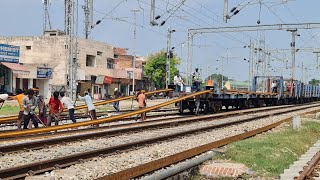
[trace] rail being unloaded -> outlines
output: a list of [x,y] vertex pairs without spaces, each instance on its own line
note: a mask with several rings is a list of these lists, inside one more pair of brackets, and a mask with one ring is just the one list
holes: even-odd
[[[127,97],[123,97],[110,100],[103,101],[92,103],[96,106],[104,105],[118,101],[121,101],[131,99],[135,97],[133,96],[125,96]],[[16,116],[7,116],[9,117],[4,117],[0,118],[0,124],[2,123],[6,123],[17,120],[18,117]],[[148,92],[145,93],[146,96],[155,94],[163,92],[168,92],[173,90],[171,89],[163,89],[159,90]],[[88,107],[85,105],[80,105],[82,106],[76,106],[74,109],[76,110],[85,109]],[[66,108],[62,111],[64,112],[68,112],[68,109]]]

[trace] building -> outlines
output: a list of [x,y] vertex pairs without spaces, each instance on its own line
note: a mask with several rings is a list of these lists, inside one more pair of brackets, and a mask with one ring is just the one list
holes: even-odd
[[[20,47],[19,56],[19,62],[14,65],[19,67],[13,67],[12,62],[10,67],[0,64],[0,83],[6,79],[6,85],[2,87],[8,92],[14,91],[18,88],[25,89],[36,87],[40,87],[40,93],[49,98],[53,91],[64,91],[67,84],[67,78],[66,71],[68,62],[66,58],[68,47],[66,44],[66,37],[62,31],[47,31],[44,36],[20,37],[0,37],[0,44],[8,44]],[[108,44],[92,40],[78,38],[78,58],[77,91],[81,93],[85,91],[89,90],[94,99],[103,99],[105,94],[109,94],[113,93],[113,89],[117,87],[125,94],[129,94],[132,87],[132,56],[123,53],[115,54],[115,48]],[[137,68],[135,74],[136,82],[141,81],[142,67],[136,64]],[[1,74],[7,74],[5,76]]]
[[[113,90],[116,86],[122,92],[126,95],[132,95],[132,93],[133,87],[132,89],[133,81],[133,66],[134,56],[126,54],[128,49],[122,48],[114,48],[114,59],[112,59],[112,63],[113,61],[115,65],[115,76],[113,77],[112,84],[112,88]],[[142,89],[143,77],[143,66],[144,66],[146,62],[144,58],[142,57],[136,57],[135,64],[136,69],[135,70],[135,89]],[[110,92],[113,93],[113,91]]]

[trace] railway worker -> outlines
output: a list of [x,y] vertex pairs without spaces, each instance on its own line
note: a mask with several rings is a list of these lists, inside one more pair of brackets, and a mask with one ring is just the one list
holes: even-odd
[[47,111],[44,99],[44,96],[39,94],[39,89],[38,87],[31,89],[34,91],[34,95],[36,99],[38,108],[39,110],[39,117],[41,121],[45,124],[47,123],[46,114],[46,109]]
[[174,76],[174,80],[175,90],[177,94],[178,92],[178,96],[180,94],[181,90],[182,83],[182,79],[179,74],[179,72],[176,72],[178,73]]
[[62,97],[61,101],[65,108],[66,107],[68,109],[69,117],[72,121],[74,123],[76,123],[76,120],[74,114],[74,104],[71,99],[70,97],[66,97],[65,94],[65,92],[60,92],[60,96]]
[[[196,95],[198,96],[195,96],[195,102],[196,110],[195,114],[198,115],[199,115],[200,106],[200,102],[201,98],[200,100],[200,95]],[[197,92],[201,91],[199,90],[201,89],[197,89]]]
[[192,73],[193,87],[194,85],[195,90],[198,90],[200,87],[201,78],[200,73],[198,67],[197,69],[196,67],[195,72]]
[[17,89],[16,91],[16,95],[14,96],[10,96],[9,95],[8,100],[17,100],[18,103],[20,107],[20,110],[18,114],[17,126],[18,130],[22,130],[21,129],[23,118],[24,109],[23,104],[23,100],[25,96],[22,90],[21,89]]
[[5,102],[5,98],[4,98],[6,94],[1,94],[0,101],[0,103],[4,103]]
[[273,81],[271,85],[272,91],[272,93],[277,93],[277,85],[276,81]]
[[[85,92],[85,96],[84,97],[80,96],[80,93],[78,93],[78,98],[86,103],[86,104],[88,108],[89,113],[91,118],[91,120],[93,120],[97,119],[96,114],[96,112],[94,104],[93,105],[92,101],[91,97],[90,97],[88,92]],[[97,128],[100,125],[96,125]]]
[[[144,95],[145,91],[143,90],[141,90],[137,97],[137,99],[139,107],[140,110],[145,108],[146,107],[145,94]],[[145,113],[141,113],[141,121],[147,120],[146,119],[146,113],[144,112]]]
[[1,104],[0,109],[1,109],[5,101],[6,100],[7,100],[9,96],[7,95],[9,94],[0,94],[0,102]]
[[24,129],[27,129],[29,124],[30,120],[31,119],[36,129],[37,127],[38,129],[38,123],[35,118],[36,112],[35,114],[35,109],[37,106],[36,102],[36,98],[34,96],[34,91],[31,89],[30,88],[27,92],[27,96],[24,97],[22,102],[24,109],[23,117],[24,121]]
[[61,114],[63,110],[63,106],[60,100],[59,99],[59,94],[56,90],[53,94],[53,97],[51,97],[48,104],[49,108],[49,115],[47,121],[47,126],[51,126],[51,122],[54,120],[55,121],[55,125],[58,125],[60,117],[60,113]]
[[[122,93],[117,89],[119,88],[115,88],[114,91],[114,98],[116,99],[122,97]],[[113,106],[117,113],[118,112],[120,111],[119,106],[119,101],[115,101],[113,104]]]

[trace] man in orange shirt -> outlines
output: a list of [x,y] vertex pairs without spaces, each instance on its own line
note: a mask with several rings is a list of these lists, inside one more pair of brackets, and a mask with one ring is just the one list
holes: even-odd
[[14,96],[9,96],[9,98],[7,99],[12,100],[17,100],[20,107],[20,110],[18,116],[17,126],[18,130],[21,130],[22,123],[23,119],[23,115],[24,109],[22,101],[23,103],[23,99],[25,96],[22,90],[21,89],[17,89],[16,91],[16,95]]
[[[145,96],[144,92],[146,91],[142,90],[141,91],[138,96],[137,99],[139,107],[140,110],[145,108],[146,107]],[[146,120],[146,113],[141,113],[141,119],[142,121]]]

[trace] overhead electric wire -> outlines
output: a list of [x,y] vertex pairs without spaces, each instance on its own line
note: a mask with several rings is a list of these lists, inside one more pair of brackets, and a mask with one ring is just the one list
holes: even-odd
[[91,28],[92,29],[97,25],[101,23],[102,21],[102,20],[106,19],[106,17],[110,15],[114,10],[115,12],[115,8],[116,9],[125,1],[127,0],[123,0],[119,2],[112,10],[105,14],[105,16],[104,16],[94,24]]
[[[245,45],[248,46],[248,43],[244,42],[244,41],[234,37],[233,36],[226,33],[222,33],[218,32],[216,33],[219,34],[228,38],[235,41],[240,42],[240,43]],[[199,18],[189,13],[188,11],[182,10],[183,11],[195,18],[207,24],[211,27],[214,28],[210,23],[206,22]],[[202,13],[202,12],[197,10],[190,6],[186,4],[184,5],[189,8],[194,10],[194,11],[198,12],[203,15],[208,16]],[[259,41],[259,40],[247,34],[248,33],[240,32],[243,34],[258,41]],[[276,59],[280,60],[281,59],[272,55],[270,56]],[[265,54],[267,54],[267,52],[261,51]],[[216,21],[220,23],[222,22]],[[203,27],[202,25],[201,27]]]
[[[290,14],[295,18],[298,23],[300,23],[300,21],[294,14],[291,10],[287,5],[283,3],[283,4]],[[313,34],[307,29],[302,29],[304,30],[311,36],[309,37],[313,37]],[[317,40],[316,38],[315,40]]]

